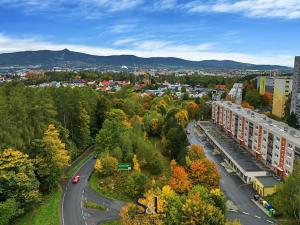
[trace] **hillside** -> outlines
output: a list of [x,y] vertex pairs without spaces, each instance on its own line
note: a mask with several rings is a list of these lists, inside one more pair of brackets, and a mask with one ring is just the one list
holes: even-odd
[[29,51],[10,53],[4,53],[0,54],[0,66],[24,66],[29,65],[56,66],[70,65],[91,66],[120,66],[125,65],[129,67],[139,66],[154,67],[170,67],[202,69],[219,69],[264,70],[289,70],[292,68],[275,65],[259,65],[244,63],[228,60],[220,60],[222,61],[214,60],[193,61],[172,57],[157,57],[145,58],[132,55],[99,56],[70,51],[67,49],[57,51],[44,50],[36,51]]

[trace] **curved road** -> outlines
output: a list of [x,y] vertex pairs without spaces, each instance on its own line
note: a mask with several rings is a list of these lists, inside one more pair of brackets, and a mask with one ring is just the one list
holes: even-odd
[[[123,203],[119,201],[108,199],[102,196],[91,189],[88,185],[88,179],[93,171],[95,160],[91,158],[81,166],[75,174],[78,173],[80,174],[80,182],[76,184],[72,184],[72,177],[68,182],[65,187],[64,193],[62,201],[61,211],[62,215],[62,225],[98,225],[102,222],[119,218],[119,213],[120,209],[123,205]],[[84,201],[87,200],[100,204],[101,204],[107,207],[107,209],[102,211],[94,209],[88,209],[84,207]]]
[[274,221],[263,212],[252,202],[251,198],[253,197],[254,193],[251,185],[243,183],[238,176],[234,173],[231,174],[227,173],[223,166],[219,165],[224,161],[220,156],[216,156],[212,154],[213,147],[205,141],[200,139],[194,131],[194,122],[189,123],[187,128],[190,133],[188,136],[189,144],[198,144],[203,145],[207,158],[213,161],[216,165],[221,175],[220,185],[222,190],[225,194],[227,198],[232,202],[234,206],[234,210],[232,210],[227,213],[227,217],[230,219],[239,219],[243,225],[267,225],[274,224]]

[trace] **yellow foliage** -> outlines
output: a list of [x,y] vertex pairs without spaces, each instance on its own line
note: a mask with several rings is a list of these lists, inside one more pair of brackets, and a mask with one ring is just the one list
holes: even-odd
[[185,126],[187,123],[189,118],[188,116],[188,112],[186,110],[182,110],[178,112],[175,114],[175,117],[177,121],[180,125]]
[[133,159],[133,169],[136,171],[140,172],[140,170],[141,172],[140,167],[136,154],[134,154]]
[[97,173],[100,173],[102,171],[103,167],[103,166],[100,160],[98,158],[95,163],[95,164],[94,168]]
[[164,187],[163,185],[162,192],[162,197],[163,197],[166,198],[164,197],[169,197],[175,194],[175,193],[171,188],[169,185],[165,185]]
[[54,164],[60,169],[64,169],[65,167],[69,166],[70,156],[68,152],[65,147],[65,144],[60,140],[59,136],[59,132],[58,132],[53,124],[50,124],[43,137],[43,143],[45,147],[48,151]]
[[177,165],[177,163],[175,159],[172,159],[170,163],[171,169],[172,172]]

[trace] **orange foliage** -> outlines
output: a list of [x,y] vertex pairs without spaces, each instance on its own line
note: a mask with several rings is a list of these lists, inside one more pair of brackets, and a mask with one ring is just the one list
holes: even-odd
[[262,97],[263,103],[265,105],[271,106],[273,101],[273,97],[272,93],[270,93],[266,92]]
[[194,102],[189,102],[186,107],[186,109],[188,112],[189,118],[196,119],[196,117],[199,107],[199,105]]
[[251,105],[249,102],[245,101],[243,101],[241,105],[243,108],[248,108],[253,110],[255,108],[252,106]]
[[204,160],[197,160],[193,162],[190,166],[190,172],[189,174],[193,184],[195,185],[198,184],[202,185],[207,188],[211,189],[219,187],[220,174],[219,173],[215,165],[212,161],[206,159]]
[[192,185],[189,178],[187,173],[183,167],[182,166],[178,166],[174,168],[172,172],[172,176],[170,180],[170,185],[173,190],[179,193],[183,193],[188,191],[191,187]]

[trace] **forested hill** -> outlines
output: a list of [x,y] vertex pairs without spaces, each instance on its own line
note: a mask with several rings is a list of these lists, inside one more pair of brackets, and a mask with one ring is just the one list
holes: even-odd
[[119,67],[123,65],[130,67],[138,66],[157,67],[173,67],[187,68],[210,69],[225,69],[270,70],[289,70],[292,68],[275,65],[258,65],[227,60],[220,61],[216,60],[191,61],[173,57],[158,57],[144,58],[131,55],[96,56],[77,52],[70,51],[67,49],[59,51],[42,50],[38,51],[29,51],[10,53],[6,53],[0,54],[0,66],[10,66],[23,65],[21,66],[32,65],[57,66],[65,65],[96,66],[100,66],[102,65]]

